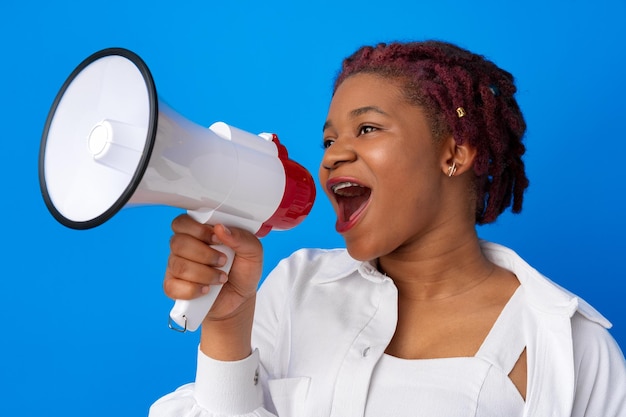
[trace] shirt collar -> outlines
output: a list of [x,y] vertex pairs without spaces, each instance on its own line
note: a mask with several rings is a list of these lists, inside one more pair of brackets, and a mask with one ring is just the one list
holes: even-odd
[[[486,257],[493,263],[514,273],[529,296],[529,301],[534,307],[546,312],[572,316],[577,311],[587,318],[607,328],[611,328],[611,323],[590,305],[582,299],[569,292],[541,274],[527,263],[514,251],[504,246],[486,241],[481,241],[481,248]],[[326,250],[328,257],[328,262],[313,275],[311,282],[317,284],[329,283],[343,279],[357,273],[367,280],[378,283],[389,281],[389,277],[380,273],[372,262],[359,261],[352,258],[345,249]]]
[[334,249],[326,251],[329,259],[322,268],[315,273],[310,282],[316,284],[322,284],[337,281],[358,273],[364,278],[376,283],[382,282],[390,279],[386,275],[379,272],[373,262],[369,261],[359,261],[352,258],[345,249]]
[[566,314],[571,317],[577,311],[587,318],[607,328],[611,328],[611,323],[589,304],[544,276],[526,262],[514,251],[501,245],[481,240],[481,248],[488,259],[499,266],[513,272],[529,295],[528,299],[530,304],[542,311],[557,314]]

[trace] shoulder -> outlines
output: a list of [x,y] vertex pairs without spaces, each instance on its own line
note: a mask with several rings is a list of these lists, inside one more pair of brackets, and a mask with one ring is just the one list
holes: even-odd
[[[626,363],[623,355],[615,340],[608,331],[611,326],[610,322],[580,297],[560,286],[537,271],[512,250],[503,246],[487,242],[481,242],[481,246],[486,256],[494,263],[515,273],[524,291],[526,311],[530,319],[526,324],[531,327],[527,331],[531,341],[530,349],[535,355],[534,362],[538,364],[550,361],[551,367],[541,367],[540,372],[545,384],[553,386],[559,384],[567,386],[571,383],[574,387],[572,417],[593,416],[614,417],[626,415]],[[552,401],[557,402],[559,395],[553,396]]]
[[572,336],[574,360],[575,381],[574,416],[583,415],[623,416],[626,411],[626,362],[620,348],[607,329],[597,323],[586,318],[581,313],[576,313],[572,318]]
[[620,349],[616,342],[607,329],[596,322],[589,319],[580,313],[576,313],[572,318],[572,337],[575,357],[577,358],[577,365],[584,363],[588,365],[593,363],[597,363],[598,358],[605,357],[614,357],[622,362],[624,358]]
[[526,294],[528,305],[539,315],[547,314],[552,315],[565,315],[571,318],[577,312],[589,320],[607,328],[611,328],[611,323],[583,299],[557,284],[542,274],[530,265],[513,250],[504,246],[489,242],[481,241],[481,248],[488,259],[500,266],[513,272],[517,277]]

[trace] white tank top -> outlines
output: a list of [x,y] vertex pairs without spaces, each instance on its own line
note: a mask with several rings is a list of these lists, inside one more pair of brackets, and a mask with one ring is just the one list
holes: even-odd
[[470,357],[406,360],[383,354],[373,373],[364,417],[513,417],[522,416],[525,403],[520,393],[508,376],[526,346],[523,334],[522,325],[524,301],[523,288],[520,286],[507,303],[475,356]]

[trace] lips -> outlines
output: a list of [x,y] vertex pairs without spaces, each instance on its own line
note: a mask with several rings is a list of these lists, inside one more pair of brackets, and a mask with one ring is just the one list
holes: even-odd
[[338,211],[338,218],[336,224],[337,231],[341,233],[351,229],[358,221],[368,205],[371,194],[371,188],[364,185],[353,179],[345,179],[337,178],[328,181],[327,187],[334,197],[337,203]]

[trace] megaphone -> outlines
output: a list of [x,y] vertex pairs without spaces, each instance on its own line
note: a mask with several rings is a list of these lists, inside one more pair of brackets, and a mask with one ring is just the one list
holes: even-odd
[[[310,213],[315,197],[315,186],[311,174],[302,166],[288,157],[288,153],[275,134],[262,133],[257,136],[219,121],[207,128],[189,121],[159,100],[153,78],[145,62],[134,52],[121,48],[109,48],[94,53],[78,65],[65,82],[54,100],[46,121],[39,153],[39,180],[43,198],[49,211],[61,224],[74,229],[89,229],[103,224],[124,207],[142,205],[164,205],[186,209],[195,220],[207,224],[223,224],[246,229],[261,237],[273,230],[287,230],[299,224]],[[178,331],[196,330],[210,309],[221,288],[213,288],[205,296],[189,301],[177,299],[170,314],[170,327]],[[225,253],[229,260],[223,269],[228,273],[234,256],[230,249],[222,245],[216,248]]]

